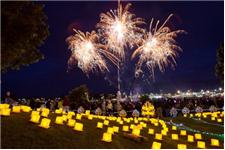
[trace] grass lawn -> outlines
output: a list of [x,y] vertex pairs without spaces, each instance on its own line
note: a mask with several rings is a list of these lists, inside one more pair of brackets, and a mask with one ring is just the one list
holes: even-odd
[[[122,130],[122,125],[120,125],[116,122],[110,120],[109,126],[115,125],[120,127],[118,133],[113,134],[111,143],[108,143],[101,141],[103,133],[107,131],[107,126],[104,126],[103,129],[97,129],[96,125],[98,121],[102,122],[102,120],[95,118],[92,120],[82,117],[82,120],[77,120],[77,122],[82,122],[84,125],[84,131],[80,132],[76,131],[69,127],[64,122],[64,125],[58,125],[54,123],[56,115],[51,113],[49,117],[51,119],[50,128],[48,129],[41,128],[36,124],[29,122],[30,118],[30,113],[19,113],[17,114],[13,113],[8,117],[1,117],[1,148],[56,148],[74,148],[106,148],[104,149],[113,148],[131,148],[129,149],[137,148],[151,148],[153,141],[161,142],[162,144],[161,148],[172,148],[176,149],[178,144],[187,144],[187,148],[197,148],[196,142],[191,143],[187,141],[187,136],[179,136],[179,140],[175,141],[171,139],[171,133],[180,133],[179,130],[173,132],[170,125],[168,125],[169,129],[168,135],[163,137],[163,141],[155,140],[153,135],[148,135],[148,128],[153,128],[158,134],[161,130],[161,125],[156,127],[149,122],[147,122],[147,127],[141,130],[141,135],[147,138],[142,141],[137,141],[124,136],[124,132]],[[164,118],[165,121],[169,121],[171,119],[176,123],[182,123],[186,126],[197,130],[220,134],[224,133],[224,126],[217,126],[212,124],[208,124],[188,118],[180,117],[174,118]],[[223,149],[224,145],[224,140],[220,139],[220,147],[214,147],[210,145],[210,138],[218,138],[203,134],[202,133],[203,139],[206,143],[206,148],[218,148]],[[195,135],[193,132],[187,131],[187,134]],[[215,121],[210,123],[216,123]],[[222,125],[224,123],[219,123]],[[205,119],[206,121],[210,120]]]

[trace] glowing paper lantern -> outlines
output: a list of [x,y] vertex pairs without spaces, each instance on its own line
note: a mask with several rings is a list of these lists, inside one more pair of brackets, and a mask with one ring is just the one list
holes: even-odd
[[92,114],[91,116],[90,114],[88,117],[89,120],[92,120],[93,118]]
[[217,118],[217,122],[222,122],[222,119],[219,118],[218,120]]
[[2,117],[3,116],[10,116],[11,109],[7,108],[3,108],[5,109],[0,109]]
[[194,136],[190,135],[188,135],[187,140],[188,138],[188,142],[194,142]]
[[130,129],[134,129],[135,125],[133,124],[131,124],[130,127]]
[[83,124],[81,123],[75,123],[74,130],[79,131],[83,131]]
[[119,127],[115,126],[113,126],[113,128],[114,132],[118,133],[119,131]]
[[38,113],[37,115],[33,114],[35,115],[31,115],[31,117],[30,121],[34,123],[39,123],[40,117],[40,115]]
[[82,116],[81,114],[77,114],[76,117],[77,120],[81,120]]
[[155,112],[154,105],[152,105],[148,100],[142,107],[142,108],[141,112],[143,116],[148,116],[146,117],[150,116],[154,116]]
[[190,118],[193,117],[193,114],[190,114]]
[[195,139],[199,140],[202,139],[202,135],[198,133],[195,134]]
[[186,131],[187,130],[180,130],[180,135],[185,136],[187,134]]
[[90,115],[90,110],[86,110],[85,113],[85,115]]
[[74,126],[76,122],[77,121],[73,119],[69,119],[67,125],[70,127],[74,127]]
[[176,126],[172,126],[172,130],[177,130],[177,127]]
[[10,105],[8,104],[0,104],[0,109],[5,109],[9,108]]
[[108,120],[104,120],[103,124],[108,126],[109,125],[109,121]]
[[48,117],[49,113],[48,111],[42,111],[41,116],[46,117]]
[[187,145],[185,144],[177,144],[177,149],[187,149]]
[[140,134],[140,129],[136,128],[135,127],[132,131],[132,134],[136,136],[139,136]]
[[197,147],[200,148],[205,149],[205,142],[203,141],[197,141]]
[[63,115],[63,117],[62,115],[63,121],[67,121],[68,117],[67,119],[67,115]]
[[179,139],[178,134],[171,134],[172,141],[173,140],[178,140]]
[[97,128],[103,128],[103,123],[101,122],[97,122]]
[[129,132],[129,127],[127,126],[123,126],[122,130],[127,132],[128,130]]
[[63,110],[62,109],[61,107],[60,109],[56,109],[55,112],[57,114],[61,114]]
[[153,136],[154,132],[154,129],[149,128],[151,129],[148,130],[148,134],[152,134]]
[[16,113],[20,113],[20,106],[13,106],[12,111],[12,112]]
[[102,141],[108,142],[112,142],[112,134],[111,134],[107,132],[105,133],[103,133]]
[[219,146],[219,140],[217,139],[211,139],[211,145],[214,146]]
[[57,116],[55,122],[57,124],[63,124],[63,117],[59,116]]
[[69,111],[68,114],[70,116],[75,116],[75,113],[73,111]]
[[152,144],[151,150],[152,149],[161,149],[161,143],[157,142],[154,141]]
[[155,139],[160,140],[162,140],[162,134],[156,133],[155,135]]
[[31,113],[31,117],[33,115],[39,115],[39,112],[37,111],[32,111]]
[[161,130],[161,134],[163,135],[167,135],[167,131],[163,130]]
[[107,129],[107,133],[114,134],[114,130],[113,127],[108,127]]
[[31,107],[27,106],[21,106],[21,110],[24,112],[30,112],[32,110]]
[[50,124],[51,120],[46,118],[44,118],[41,120],[41,124],[39,125],[40,127],[48,129]]

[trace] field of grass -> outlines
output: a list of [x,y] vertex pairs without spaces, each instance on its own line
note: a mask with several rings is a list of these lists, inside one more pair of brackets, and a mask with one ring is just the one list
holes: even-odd
[[[154,139],[154,135],[148,135],[148,129],[151,128],[155,129],[155,132],[160,133],[162,126],[156,127],[149,122],[147,122],[147,127],[141,130],[141,135],[145,137],[145,140],[138,141],[125,136],[121,125],[114,121],[110,121],[109,126],[119,126],[119,133],[114,133],[112,137],[112,142],[110,143],[105,142],[101,141],[103,133],[107,131],[107,126],[104,126],[103,129],[97,129],[96,126],[97,122],[102,122],[102,120],[95,118],[92,120],[82,117],[82,120],[77,120],[77,122],[82,122],[84,125],[84,131],[80,132],[76,131],[69,127],[64,122],[64,125],[58,125],[54,123],[55,121],[56,114],[50,114],[49,118],[51,119],[50,128],[46,129],[40,127],[36,124],[29,122],[30,118],[30,113],[20,113],[16,114],[14,113],[7,117],[1,117],[1,148],[56,148],[74,148],[106,148],[104,149],[112,148],[128,148],[132,149],[147,148],[151,148],[153,141],[161,142],[162,144],[161,148],[172,148],[176,149],[178,144],[187,144],[187,148],[197,148],[197,144],[196,141],[192,143],[187,142],[187,136],[179,136],[179,140],[175,141],[171,139],[171,133],[180,133],[179,130],[173,132],[170,125],[168,125],[169,131],[167,136],[163,136],[163,140],[161,141]],[[186,126],[197,130],[220,134],[224,134],[224,127],[211,124],[206,124],[202,122],[194,120],[190,118],[185,118],[180,116],[176,118],[163,118],[166,122],[171,120],[176,123],[182,123]],[[217,138],[210,135],[202,134],[203,139],[206,143],[206,148],[218,148],[223,149],[224,145],[224,141],[223,138],[220,138],[220,147],[211,146],[210,141],[211,138]],[[187,131],[187,134],[195,135],[192,131]],[[213,123],[220,124],[215,122],[211,122]],[[210,121],[209,119],[205,121]],[[222,125],[224,123],[220,123]]]

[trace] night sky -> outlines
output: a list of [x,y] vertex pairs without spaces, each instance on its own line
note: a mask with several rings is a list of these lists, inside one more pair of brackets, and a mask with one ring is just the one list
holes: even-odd
[[[173,92],[179,89],[184,90],[193,89],[191,90],[210,89],[219,87],[219,82],[215,75],[216,51],[220,44],[224,39],[224,5],[223,1],[219,2],[144,2],[132,2],[131,11],[135,13],[138,17],[142,17],[149,23],[152,17],[161,20],[162,23],[171,12],[176,15],[168,22],[173,29],[185,29],[189,34],[180,36],[176,39],[183,50],[177,59],[177,66],[175,70],[168,68],[163,74],[157,69],[155,73],[155,81],[143,79],[134,79],[133,62],[128,63],[126,67],[128,70],[123,75],[124,82],[122,83],[123,91],[129,92],[131,90],[137,92]],[[77,67],[67,73],[67,61],[70,55],[70,51],[65,40],[69,35],[73,34],[72,27],[84,31],[90,31],[94,29],[96,24],[99,20],[99,14],[117,7],[117,2],[107,2],[37,2],[45,5],[44,10],[48,18],[50,35],[45,42],[40,48],[41,52],[45,55],[45,59],[38,62],[27,67],[23,67],[18,71],[10,71],[6,74],[2,74],[1,85],[3,95],[6,90],[10,90],[13,94],[19,97],[47,97],[62,96],[66,94],[74,87],[85,84],[90,88],[91,92],[98,93],[115,93],[116,91],[114,71],[112,69],[112,74],[107,74],[106,77],[110,78],[111,82],[106,79],[104,74],[90,74],[89,78]]]

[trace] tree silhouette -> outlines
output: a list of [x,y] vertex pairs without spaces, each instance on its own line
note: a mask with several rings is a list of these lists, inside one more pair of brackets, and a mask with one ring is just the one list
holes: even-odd
[[224,81],[224,44],[222,43],[218,49],[217,52],[217,63],[215,67],[216,75],[220,80],[220,81],[223,87]]
[[28,1],[19,2],[14,1],[14,2],[5,1],[1,2],[2,10],[1,16],[2,14],[1,38],[2,36],[1,43],[2,44],[1,51],[1,72],[5,72],[12,69],[18,69],[22,66],[26,66],[30,64],[34,63],[45,57],[43,55],[38,48],[45,40],[49,34],[48,26],[46,22],[47,18],[43,11],[43,5],[38,4]]

